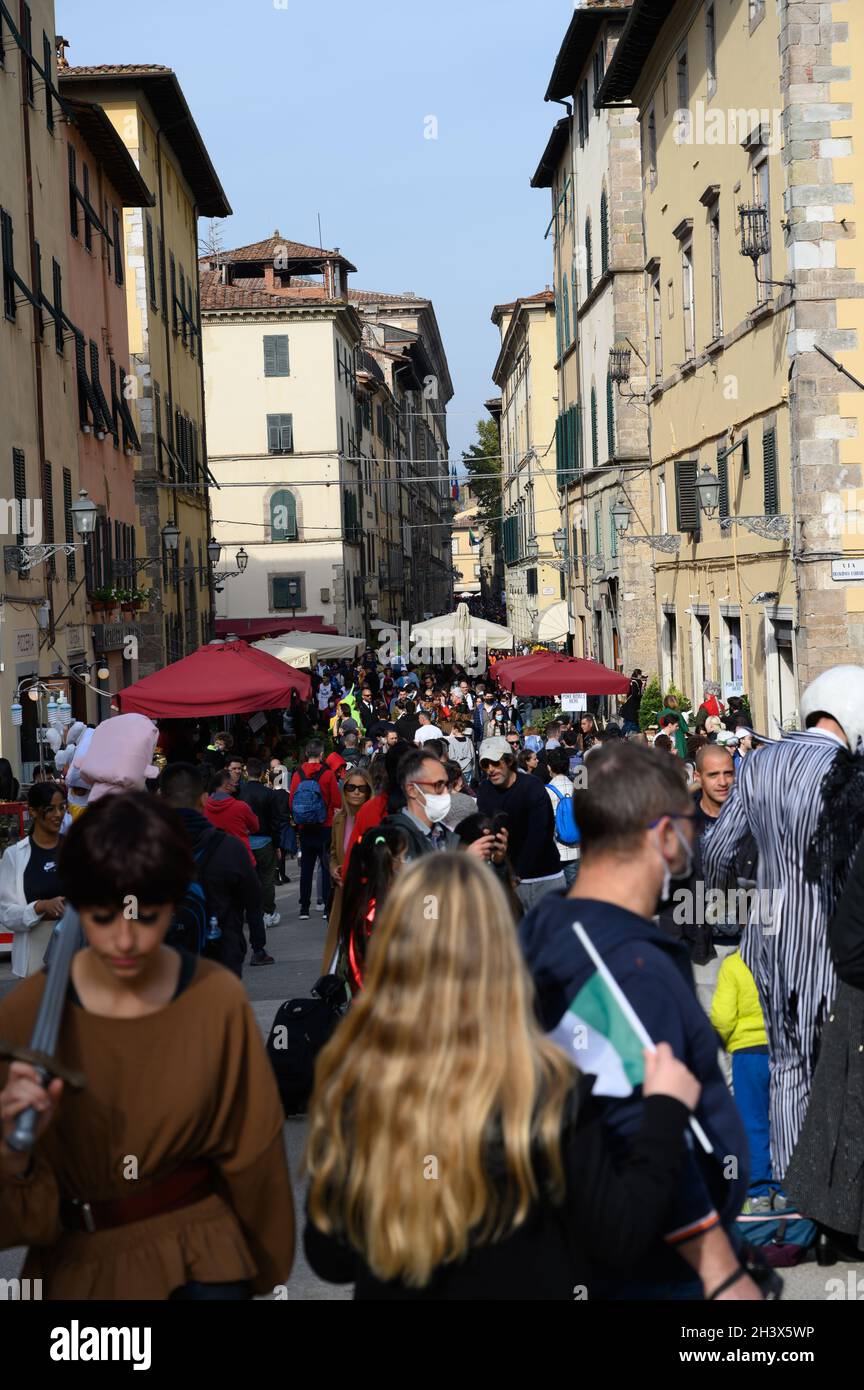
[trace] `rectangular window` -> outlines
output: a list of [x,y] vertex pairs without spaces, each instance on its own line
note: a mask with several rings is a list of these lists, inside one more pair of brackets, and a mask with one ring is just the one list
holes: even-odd
[[24,54],[26,99],[32,106],[34,102],[34,80],[32,59],[32,19],[30,7],[25,2],[22,6],[22,39]]
[[[75,540],[75,535],[72,512],[72,477],[69,469],[64,468],[62,472],[63,484],[64,536],[66,544],[73,544]],[[66,556],[66,573],[67,581],[72,582],[76,580],[76,557],[74,553]]]
[[709,99],[713,96],[716,90],[717,82],[716,22],[715,5],[711,3],[706,6],[705,19],[706,62],[707,87]]
[[663,372],[662,337],[662,304],[659,265],[651,274],[651,288],[653,331],[653,361],[655,382],[661,380]]
[[729,480],[728,459],[726,455],[726,445],[724,441],[717,446],[717,468],[720,487],[719,498],[719,517],[724,518],[730,516],[729,501]]
[[53,295],[53,308],[55,339],[55,349],[58,355],[64,356],[64,329],[62,313],[62,269],[56,259],[52,259]]
[[668,534],[668,510],[665,472],[661,471],[658,475],[660,534],[664,535]]
[[538,592],[538,574],[537,569],[532,567],[526,570],[526,596],[536,596]]
[[655,186],[657,175],[657,144],[656,121],[654,104],[652,103],[649,109],[647,124],[647,166],[651,187]]
[[88,209],[90,205],[90,183],[89,168],[87,164],[82,164],[84,212],[84,245],[87,252],[92,251],[92,227]]
[[45,90],[46,116],[47,127],[49,131],[54,131],[54,121],[53,98],[51,90],[52,72],[52,44],[47,33],[43,32],[43,65]]
[[166,262],[164,238],[160,230],[158,240],[159,269],[160,287],[160,294],[161,310],[163,318],[167,323],[168,317],[168,309],[167,286]]
[[173,253],[169,253],[170,273],[170,291],[172,322],[172,330],[175,336],[178,334],[177,310],[177,294],[176,265]]
[[709,227],[711,262],[712,326],[712,339],[716,340],[723,336],[723,322],[721,281],[720,242],[720,219],[719,202],[715,202],[709,212]]
[[76,151],[70,144],[67,148],[69,183],[70,230],[73,237],[78,238],[79,234]]
[[186,288],[185,275],[181,267],[179,270],[179,302],[181,325],[181,339],[184,346],[187,342],[186,301]]
[[12,321],[16,319],[17,310],[16,305],[16,280],[14,268],[14,240],[12,219],[7,211],[0,209],[0,240],[2,244],[3,284],[4,312],[6,318]]
[[[771,229],[771,212],[768,152],[754,165],[753,178],[754,203],[765,207],[767,212],[766,225],[768,240],[768,250],[758,261],[758,273],[760,280],[770,280],[772,276]],[[770,302],[773,296],[773,287],[769,284],[757,284],[758,303]]]
[[676,514],[677,531],[699,535],[700,527],[698,496],[696,490],[697,460],[675,460]]
[[264,349],[264,377],[289,376],[289,340],[288,335],[264,335],[263,339]]
[[146,267],[148,282],[148,295],[151,306],[157,309],[157,298],[154,257],[153,232],[152,221],[150,217],[146,215],[145,222],[146,254]]
[[764,430],[763,438],[764,511],[766,516],[779,515],[779,495],[776,438],[775,428]]
[[123,254],[123,235],[122,220],[118,209],[112,209],[112,228],[114,259],[114,277],[116,285],[122,285],[124,281]]
[[293,452],[293,417],[289,414],[267,414],[267,424],[268,454],[287,454]]
[[41,248],[38,241],[34,241],[34,249],[35,253],[34,260],[35,271],[34,296],[37,305],[36,314],[38,339],[44,341],[44,318],[42,304]]
[[[54,520],[52,463],[44,460],[42,484],[43,537],[46,544],[53,545],[55,540],[54,529]],[[56,576],[56,556],[51,555],[48,560],[46,566],[47,572],[52,578]]]
[[24,544],[24,533],[21,525],[25,512],[24,502],[27,495],[25,454],[22,450],[13,448],[12,454],[13,462],[13,483],[14,497],[17,504],[16,510],[19,522],[19,528],[16,538],[16,544],[20,546]]
[[693,253],[692,237],[681,241],[682,299],[684,360],[690,360],[695,354],[695,318]]
[[689,84],[687,51],[686,47],[679,51],[676,71],[677,93],[677,105],[680,112],[689,109]]

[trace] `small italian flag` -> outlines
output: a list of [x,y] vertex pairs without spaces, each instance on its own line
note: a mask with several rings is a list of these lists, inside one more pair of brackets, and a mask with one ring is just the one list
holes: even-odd
[[[592,1094],[612,1098],[627,1098],[644,1080],[644,1048],[654,1052],[655,1045],[624,992],[603,960],[581,923],[573,922],[572,928],[594,967],[593,972],[574,998],[565,1014],[550,1034],[551,1038],[568,1053],[583,1073],[596,1076]],[[706,1153],[713,1153],[713,1146],[695,1116],[690,1116],[690,1129]]]
[[627,1097],[642,1083],[644,1075],[643,1043],[634,1031],[602,976],[596,969],[575,998],[551,1035],[554,1041],[570,1054],[582,1072],[596,1076],[592,1094],[608,1097]]

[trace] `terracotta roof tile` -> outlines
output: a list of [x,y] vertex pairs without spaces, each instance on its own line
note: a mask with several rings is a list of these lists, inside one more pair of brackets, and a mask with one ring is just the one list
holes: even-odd
[[126,75],[137,75],[157,73],[168,74],[173,73],[173,69],[164,65],[148,64],[103,64],[88,66],[66,66],[59,69],[60,74],[64,77],[88,76],[109,74]]
[[[272,261],[278,254],[287,259],[300,259],[319,260],[331,258],[346,260],[340,252],[306,245],[275,235],[265,240],[229,250],[219,252],[219,259],[229,263],[248,261]],[[216,259],[212,256],[203,256],[203,260]]]

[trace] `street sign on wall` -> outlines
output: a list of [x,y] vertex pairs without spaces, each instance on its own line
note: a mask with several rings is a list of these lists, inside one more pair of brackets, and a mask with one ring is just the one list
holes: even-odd
[[837,581],[864,580],[864,559],[852,558],[832,561],[831,572],[832,580]]

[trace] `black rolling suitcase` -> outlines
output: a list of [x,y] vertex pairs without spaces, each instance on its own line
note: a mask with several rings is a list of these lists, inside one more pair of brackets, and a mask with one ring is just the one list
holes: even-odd
[[282,1004],[276,1014],[266,1045],[286,1117],[306,1113],[313,1088],[315,1063],[318,1055],[332,1035],[349,1002],[348,992],[345,982],[332,973],[319,978],[312,990],[311,997],[291,999]]

